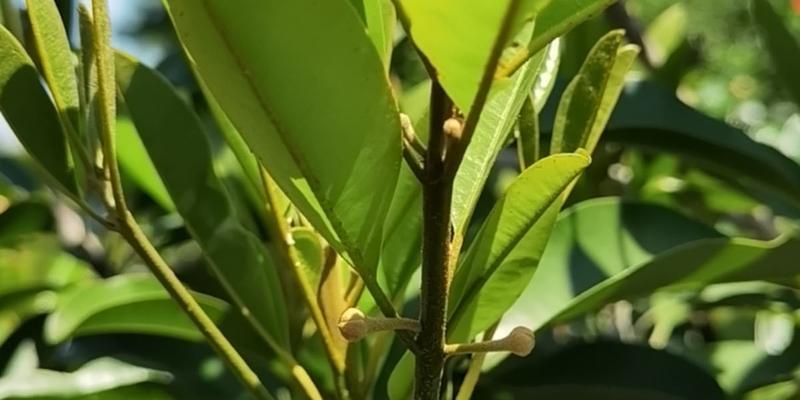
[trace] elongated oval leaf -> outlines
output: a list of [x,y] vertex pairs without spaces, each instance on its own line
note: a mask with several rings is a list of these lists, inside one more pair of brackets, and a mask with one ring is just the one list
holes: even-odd
[[[432,64],[444,89],[458,106],[466,112],[470,109],[492,55],[492,51],[502,30],[508,30],[508,36],[502,46],[506,47],[527,22],[532,20],[540,8],[547,4],[550,0],[501,0],[495,1],[471,0],[442,0],[433,2],[424,0],[402,0],[401,4],[408,17],[411,28],[410,33],[416,44]],[[511,18],[506,18],[510,12]]]
[[159,205],[167,211],[175,211],[175,206],[148,155],[132,121],[127,118],[118,118],[116,124],[117,155],[119,164],[128,177]]
[[547,59],[553,56],[552,52],[559,52],[559,47],[557,43],[541,51],[512,77],[511,83],[500,90],[490,99],[484,109],[464,158],[457,173],[454,183],[453,196],[452,219],[457,233],[462,234],[466,231],[469,220],[497,156],[506,144],[517,117],[537,78],[547,64]]
[[751,1],[754,19],[761,31],[765,46],[772,60],[773,65],[782,81],[786,92],[793,98],[796,103],[800,104],[800,78],[797,73],[798,65],[800,58],[800,39],[792,35],[783,19],[775,10],[769,1],[761,0]]
[[[778,211],[789,212],[785,205],[791,205],[795,211],[800,203],[800,166],[773,148],[753,140],[742,131],[703,114],[682,103],[673,93],[653,82],[644,81],[627,85],[607,126],[605,135],[607,141],[657,151],[677,154],[685,161],[721,176],[728,182],[744,190],[749,194],[771,205],[777,196],[784,206],[774,205]],[[553,113],[550,102],[547,107],[550,111],[543,112],[541,122],[543,134],[553,130]]]
[[349,0],[356,9],[366,26],[370,38],[377,50],[387,70],[391,62],[391,56],[393,48],[396,23],[396,12],[391,0]]
[[583,148],[591,153],[599,140],[624,85],[624,78],[639,51],[635,46],[622,47],[624,31],[614,31],[601,38],[591,51],[577,75],[563,93],[556,116],[550,150],[551,154],[573,151],[578,148]]
[[253,234],[240,224],[229,196],[214,170],[210,147],[199,119],[177,95],[165,80],[153,71],[122,54],[116,56],[116,77],[124,100],[143,143],[188,229],[201,247],[212,271],[230,296],[259,333],[271,335],[282,343],[287,341],[286,311],[278,275],[265,248]]
[[74,172],[74,166],[69,156],[66,140],[57,112],[47,93],[41,84],[38,73],[33,63],[12,33],[0,25],[0,52],[3,56],[0,62],[0,110],[11,128],[26,150],[44,169],[46,174],[56,186],[73,197],[77,197],[78,192]]
[[543,159],[522,173],[497,203],[484,223],[464,257],[456,272],[451,288],[451,318],[448,325],[448,336],[451,340],[462,341],[487,328],[497,321],[524,290],[536,269],[559,210],[564,200],[563,193],[590,163],[589,158],[582,154],[560,154]]
[[401,158],[400,126],[395,103],[378,53],[350,5],[343,1],[247,1],[236,3],[211,1],[168,0],[167,5],[179,36],[194,66],[214,97],[287,196],[338,251],[348,256],[361,273],[371,275],[376,267],[383,225],[397,178]]
[[77,130],[79,103],[78,85],[73,61],[73,57],[65,29],[54,1],[48,0],[27,0],[27,8],[34,40],[43,75],[50,88],[53,98],[65,124],[72,124],[67,129],[73,129]]
[[655,206],[627,205],[611,198],[580,203],[564,216],[553,233],[550,244],[542,258],[541,265],[519,302],[512,307],[513,318],[528,322],[529,328],[538,329],[549,324],[563,322],[614,301],[633,298],[667,287],[693,290],[712,283],[757,280],[782,280],[794,276],[800,271],[792,260],[800,248],[800,241],[791,236],[766,242],[737,238],[727,238],[712,230],[667,209]]
[[148,382],[167,383],[172,379],[172,375],[166,372],[140,367],[111,358],[98,358],[87,363],[74,372],[65,372],[43,369],[36,369],[21,375],[7,376],[0,380],[0,398],[26,399],[59,398],[79,398],[117,388]]
[[[45,339],[53,345],[78,336],[111,333],[133,333],[157,335],[195,341],[203,340],[203,336],[156,279],[146,275],[121,275],[110,279],[99,281],[74,289],[63,297],[54,311],[48,316],[45,326]],[[207,295],[195,293],[194,297],[212,320],[219,322],[229,306],[225,302]]]
[[534,33],[528,46],[530,53],[534,54],[543,48],[549,43],[571,30],[578,25],[591,18],[617,0],[551,0],[537,15]]

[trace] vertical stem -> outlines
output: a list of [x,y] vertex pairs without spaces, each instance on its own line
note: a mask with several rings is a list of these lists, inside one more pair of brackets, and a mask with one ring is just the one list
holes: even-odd
[[348,399],[347,389],[342,385],[345,362],[343,356],[338,350],[330,329],[316,300],[315,292],[301,270],[299,258],[294,247],[291,230],[281,212],[277,199],[279,195],[277,186],[264,168],[260,166],[260,173],[268,208],[267,227],[275,245],[275,249],[284,265],[288,266],[293,277],[298,284],[302,292],[303,298],[321,337],[326,355],[333,372],[337,391],[340,399]]
[[445,358],[444,349],[448,294],[449,294],[449,266],[451,247],[451,233],[450,220],[453,177],[448,175],[445,166],[445,150],[448,146],[443,129],[444,123],[452,112],[452,103],[438,82],[434,80],[432,85],[430,107],[430,137],[425,168],[425,179],[423,183],[423,250],[420,323],[421,330],[417,338],[419,351],[416,356],[415,381],[415,399],[434,400],[439,399]]

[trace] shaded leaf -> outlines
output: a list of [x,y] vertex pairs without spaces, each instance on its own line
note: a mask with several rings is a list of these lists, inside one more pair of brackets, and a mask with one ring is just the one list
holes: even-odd
[[755,0],[751,2],[754,19],[760,29],[768,53],[787,93],[793,98],[796,103],[800,105],[800,78],[797,73],[798,65],[800,58],[800,41],[792,35],[782,17],[778,14],[768,0]]
[[570,152],[582,148],[592,153],[606,125],[624,85],[624,78],[636,58],[639,49],[635,46],[622,46],[624,32],[618,30],[610,33],[601,38],[590,52],[577,75],[568,86],[561,97],[554,125],[550,153]]
[[146,193],[159,205],[167,211],[175,211],[175,206],[144,147],[134,125],[129,118],[117,118],[116,124],[117,156],[119,164],[125,173]]
[[[158,281],[148,275],[121,275],[116,277],[82,286],[66,294],[60,299],[57,307],[48,317],[46,321],[44,335],[48,343],[57,344],[74,337],[89,335],[116,333],[133,333],[157,335],[195,341],[203,340],[203,336]],[[228,307],[226,303],[210,296],[195,293],[194,297],[209,317],[217,323],[221,320]]]
[[54,291],[45,290],[47,291],[26,292],[0,297],[0,346],[24,323],[35,316],[45,314],[50,312],[56,307],[58,295]]
[[[542,359],[531,357],[527,359],[510,359],[482,380],[476,393],[476,398],[499,399],[534,399],[551,400],[574,399],[623,400],[721,400],[727,398],[713,377],[697,365],[676,355],[642,346],[608,342],[600,342],[574,345]],[[602,367],[586,360],[605,360]]]
[[[607,126],[605,137],[608,142],[636,146],[657,151],[677,154],[685,161],[721,176],[747,193],[772,205],[776,196],[796,209],[800,203],[800,166],[773,148],[754,141],[742,131],[698,112],[678,100],[674,94],[655,83],[646,81],[627,85]],[[552,113],[545,112],[541,121],[542,132],[550,132],[553,125]]]
[[165,80],[152,71],[126,56],[117,54],[117,77],[122,95],[143,143],[188,229],[202,249],[212,271],[231,298],[260,333],[271,335],[281,343],[287,343],[286,310],[279,278],[268,253],[257,237],[241,225],[228,193],[214,171],[210,146],[198,118],[176,94]]
[[78,191],[74,173],[74,166],[69,156],[64,132],[60,123],[57,111],[40,81],[38,73],[33,63],[15,37],[4,27],[0,27],[0,54],[4,55],[0,67],[0,110],[14,133],[27,151],[43,168],[52,183],[69,195],[76,199]]
[[696,290],[712,283],[757,280],[782,281],[796,275],[798,271],[793,259],[800,249],[800,241],[790,235],[767,242],[738,238],[727,238],[712,230],[662,207],[620,203],[617,199],[601,199],[581,203],[573,208],[559,221],[532,282],[510,312],[517,321],[525,321],[526,325],[535,330],[551,324],[564,322],[614,301],[634,298],[665,288],[685,290]]

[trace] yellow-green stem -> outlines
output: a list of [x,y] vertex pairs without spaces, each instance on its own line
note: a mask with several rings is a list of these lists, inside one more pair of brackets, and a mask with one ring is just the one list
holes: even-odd
[[304,300],[322,340],[326,355],[335,375],[337,391],[340,398],[345,398],[349,397],[346,390],[341,383],[345,367],[345,358],[338,350],[329,326],[328,325],[322,311],[316,301],[315,292],[302,270],[302,266],[293,243],[292,234],[285,218],[281,213],[277,199],[279,195],[278,189],[275,183],[262,166],[260,172],[268,208],[267,228],[272,237],[275,249],[283,264],[289,267],[294,278],[301,289]]

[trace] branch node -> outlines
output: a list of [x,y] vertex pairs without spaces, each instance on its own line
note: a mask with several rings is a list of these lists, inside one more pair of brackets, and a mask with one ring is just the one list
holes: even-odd
[[406,330],[414,332],[418,332],[420,329],[419,321],[406,318],[369,318],[360,310],[356,308],[349,308],[343,312],[338,325],[340,331],[343,337],[349,342],[355,342],[362,339],[371,333],[383,331],[402,330]]

